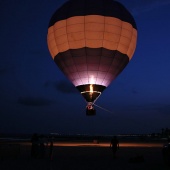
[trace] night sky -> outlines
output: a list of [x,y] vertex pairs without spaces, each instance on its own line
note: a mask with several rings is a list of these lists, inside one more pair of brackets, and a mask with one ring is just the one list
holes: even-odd
[[112,112],[107,112],[96,107],[97,112],[96,116],[91,117],[87,117],[85,113],[86,104],[83,98],[71,83],[67,79],[55,64],[51,57],[47,47],[47,31],[50,18],[57,8],[61,6],[67,0],[55,0],[51,1],[43,0],[31,0],[27,1],[19,0],[12,1],[8,0],[0,0],[0,81],[0,133],[49,133],[53,132],[63,134],[94,134],[107,135],[111,134],[144,133],[161,132],[162,128],[170,127],[170,24],[170,0],[119,0],[133,15],[137,24],[138,32],[137,48],[133,57],[129,64],[110,86],[105,90],[96,103],[98,105]]

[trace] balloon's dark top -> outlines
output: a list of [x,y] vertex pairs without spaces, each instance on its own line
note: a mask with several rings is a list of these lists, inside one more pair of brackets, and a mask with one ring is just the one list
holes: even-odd
[[58,21],[62,20],[75,16],[95,15],[107,16],[114,17],[126,22],[131,23],[134,28],[137,29],[137,27],[134,19],[127,9],[121,4],[120,3],[113,0],[69,0],[56,11],[53,15],[50,21],[49,26],[49,27],[53,25]]

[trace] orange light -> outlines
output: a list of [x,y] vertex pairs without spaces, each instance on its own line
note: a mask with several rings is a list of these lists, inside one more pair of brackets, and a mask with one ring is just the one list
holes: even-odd
[[91,83],[90,88],[90,93],[93,93],[93,85]]

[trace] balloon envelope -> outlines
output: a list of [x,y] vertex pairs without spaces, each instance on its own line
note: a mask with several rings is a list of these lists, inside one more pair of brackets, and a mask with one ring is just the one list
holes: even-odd
[[66,76],[75,86],[79,90],[86,100],[88,102],[94,102],[108,85],[119,75],[129,62],[133,55],[136,47],[137,35],[137,28],[133,17],[123,5],[113,0],[69,0],[55,12],[51,18],[48,29],[47,41],[49,50],[52,57],[55,62],[61,70]]

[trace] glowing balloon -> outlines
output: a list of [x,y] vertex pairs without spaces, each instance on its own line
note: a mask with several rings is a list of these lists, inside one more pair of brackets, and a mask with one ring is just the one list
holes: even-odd
[[121,72],[129,62],[133,55],[136,47],[137,37],[137,28],[133,17],[123,5],[113,0],[69,0],[54,13],[49,23],[47,39],[48,47],[51,55],[54,61],[61,70],[81,93],[87,102],[89,107],[93,104],[103,91]]

